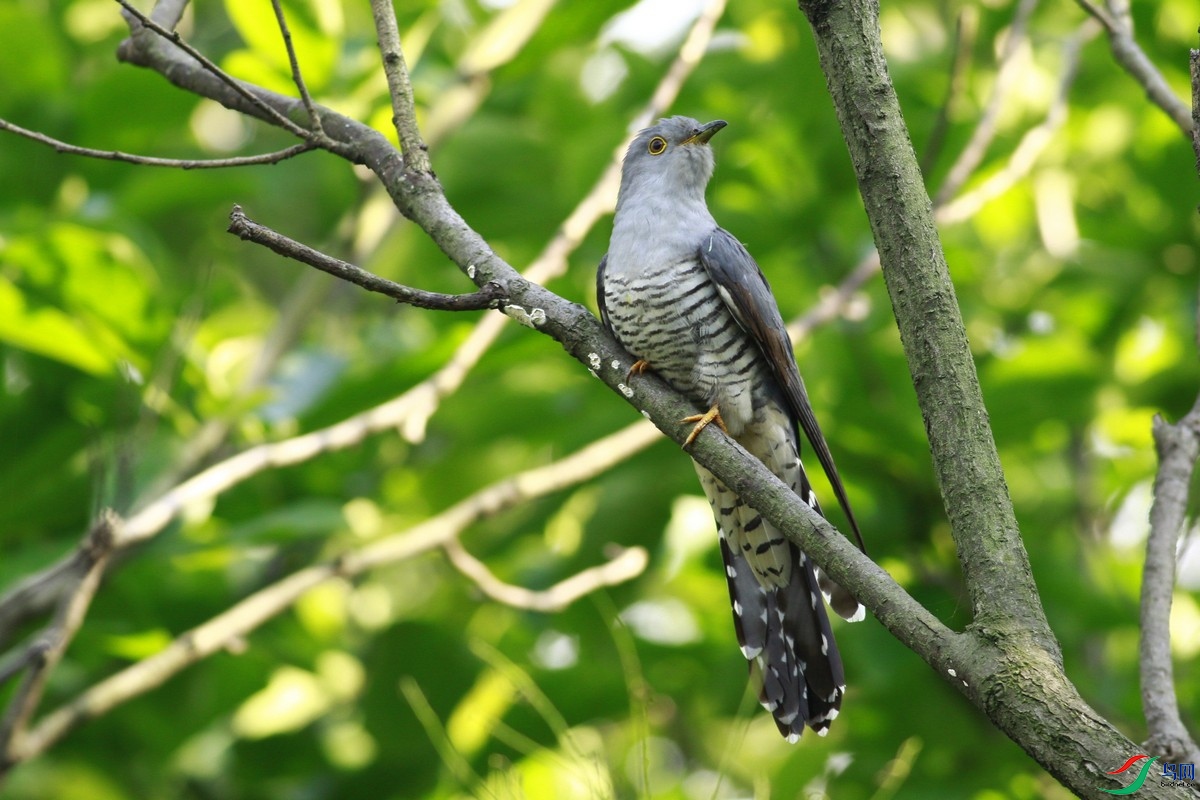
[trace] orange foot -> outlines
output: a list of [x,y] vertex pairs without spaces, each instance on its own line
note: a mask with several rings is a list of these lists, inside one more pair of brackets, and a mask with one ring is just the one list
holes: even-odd
[[715,422],[720,429],[728,435],[728,431],[724,422],[721,417],[718,405],[713,405],[708,411],[703,414],[693,415],[683,418],[680,423],[695,423],[694,427],[684,442],[683,447],[686,448],[691,445],[700,432],[711,423]]
[[632,364],[625,377],[627,383],[633,375],[639,376],[645,373],[651,367],[646,360],[638,359]]

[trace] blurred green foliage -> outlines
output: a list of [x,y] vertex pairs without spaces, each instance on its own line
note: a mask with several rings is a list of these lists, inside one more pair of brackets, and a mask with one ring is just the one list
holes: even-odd
[[[76,732],[45,757],[16,769],[6,788],[10,798],[628,797],[1040,798],[1067,794],[936,675],[873,622],[838,628],[850,685],[843,713],[829,736],[788,747],[747,693],[711,523],[686,457],[665,440],[588,483],[489,518],[466,531],[463,544],[505,581],[540,589],[603,560],[611,543],[650,549],[647,573],[553,615],[520,611],[488,601],[437,552],[316,590],[233,652],[215,656]],[[235,201],[257,220],[395,280],[437,291],[467,291],[469,282],[353,168],[329,155],[310,154],[267,168],[182,172],[80,159],[7,134],[0,138],[0,528],[0,587],[68,552],[101,506],[127,512],[180,466],[213,424],[224,434],[199,463],[335,422],[401,393],[446,363],[480,317],[401,308],[225,235],[225,216]],[[1086,45],[1065,118],[1027,177],[942,233],[1013,498],[1067,672],[1090,703],[1136,741],[1143,737],[1136,673],[1137,602],[1153,457],[1151,417],[1179,418],[1196,398],[1196,186],[1189,143],[1113,62],[1102,37]],[[385,432],[354,448],[258,475],[183,517],[112,572],[49,690],[50,707],[297,568],[420,522],[488,484],[563,456],[637,418],[550,340],[511,325],[417,437]],[[396,8],[435,167],[454,206],[513,265],[527,265],[592,184],[661,76],[687,25],[622,14],[630,4],[407,0]],[[718,219],[748,245],[770,277],[786,317],[798,317],[870,252],[871,238],[807,25],[791,3],[731,2],[712,45],[671,112],[727,120],[709,200]],[[960,629],[970,618],[887,295],[876,276],[840,318],[797,344],[797,355],[875,558],[941,619]],[[292,143],[281,133],[176,90],[157,75],[113,61],[124,30],[116,5],[103,0],[0,1],[0,117],[79,145],[185,159],[265,152]],[[926,153],[942,112],[949,123],[928,175],[935,191],[986,104],[1015,3],[912,0],[886,4],[881,25],[916,150]],[[394,136],[368,6],[322,0],[284,2],[309,87],[318,100]],[[992,144],[968,191],[1003,170],[1024,132],[1044,118],[1082,11],[1066,2],[1036,10]],[[235,76],[295,93],[269,3],[191,4],[180,30]],[[1197,18],[1189,0],[1134,4],[1140,41],[1181,97]],[[1200,654],[1200,557],[1194,547],[1182,565],[1174,645],[1185,663]],[[602,221],[549,288],[587,305],[609,231]],[[960,14],[974,25],[961,91],[945,106]],[[1200,702],[1200,672],[1178,669],[1180,702],[1190,722]],[[641,2],[677,18],[694,4]]]

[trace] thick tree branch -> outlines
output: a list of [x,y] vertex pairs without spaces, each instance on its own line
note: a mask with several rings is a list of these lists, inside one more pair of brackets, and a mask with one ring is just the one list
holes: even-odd
[[[873,582],[863,585],[841,571],[847,564],[840,559],[828,560],[819,537],[801,536],[805,549],[838,580],[854,591],[885,625],[955,684],[1003,730],[1055,777],[1083,798],[1107,798],[1103,788],[1120,786],[1104,772],[1126,759],[1134,746],[1085,703],[1062,672],[1061,655],[1041,607],[997,455],[965,331],[920,174],[883,55],[876,0],[800,0],[800,6],[812,25],[821,61],[870,220],[931,447],[934,464],[976,617],[965,635],[920,641],[895,630]],[[730,486],[775,523],[770,511],[747,488]],[[1190,797],[1191,791],[1182,787],[1160,787],[1161,797]],[[828,540],[839,551],[847,548],[839,539]],[[713,469],[723,481],[731,477]],[[954,647],[966,639],[971,647]]]
[[1059,650],[1044,616],[1026,556],[991,432],[966,334],[932,215],[932,209],[887,69],[878,32],[877,3],[867,0],[843,3],[809,0],[800,4],[813,27],[822,64],[852,160],[869,217],[931,447],[934,464],[978,626],[1018,627],[1032,633],[1055,658]]
[[329,256],[281,234],[248,218],[240,206],[235,205],[231,211],[228,231],[244,240],[262,245],[278,254],[301,262],[372,292],[380,293],[402,303],[425,309],[452,311],[469,311],[500,308],[505,295],[503,287],[494,281],[484,284],[479,291],[470,294],[454,295],[431,292],[402,285],[378,276],[357,266]]

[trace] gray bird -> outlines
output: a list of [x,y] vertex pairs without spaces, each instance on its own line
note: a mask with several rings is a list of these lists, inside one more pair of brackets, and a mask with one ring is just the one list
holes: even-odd
[[[705,191],[715,166],[709,140],[728,123],[719,120],[705,124],[677,115],[639,133],[625,156],[610,245],[596,276],[602,322],[636,359],[631,375],[651,369],[705,412],[680,420],[695,425],[684,447],[713,421],[767,466],[819,514],[820,508],[800,460],[799,425],[812,445],[861,546],[861,537],[834,462],[812,411],[777,304],[763,274],[742,244],[715,222],[706,205]],[[819,590],[838,614],[853,621],[865,616],[861,605],[846,590],[821,575],[806,555],[699,463],[694,464],[716,518],[739,645],[761,683],[760,701],[773,715],[780,732],[794,743],[807,725],[824,736],[838,712],[845,687],[842,663]]]

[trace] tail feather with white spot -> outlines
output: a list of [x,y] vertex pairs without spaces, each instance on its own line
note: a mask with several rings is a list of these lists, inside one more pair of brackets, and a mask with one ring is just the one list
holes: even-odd
[[806,725],[823,735],[838,712],[844,690],[844,672],[811,561],[799,549],[697,463],[699,478],[716,516],[737,638],[752,672],[761,682],[759,701],[772,714],[781,733],[791,741],[798,739]]

